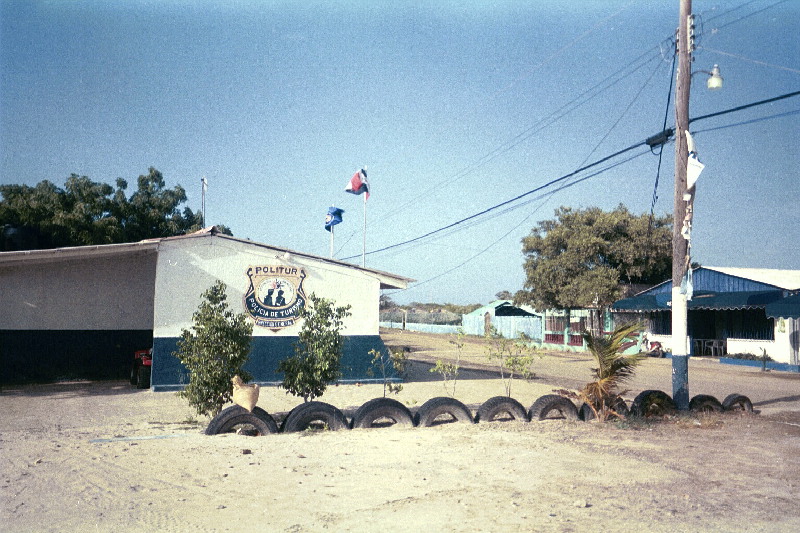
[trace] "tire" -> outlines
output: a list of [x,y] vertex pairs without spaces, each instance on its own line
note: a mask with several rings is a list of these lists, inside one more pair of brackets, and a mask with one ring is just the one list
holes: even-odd
[[675,410],[675,405],[671,397],[662,391],[658,390],[645,390],[638,394],[631,405],[630,412],[633,416],[643,417],[664,415]]
[[529,417],[531,421],[540,421],[553,418],[562,418],[568,420],[579,420],[578,409],[572,401],[565,397],[555,394],[550,394],[541,397],[534,402],[529,411]]
[[295,432],[304,431],[310,428],[312,423],[317,422],[321,422],[325,425],[327,429],[334,431],[351,428],[344,414],[339,409],[332,405],[324,402],[312,401],[300,405],[294,408],[283,422],[283,432]]
[[452,418],[452,422],[474,423],[472,415],[469,409],[461,402],[453,398],[447,397],[436,397],[425,402],[419,409],[414,417],[416,426],[421,427],[430,427],[434,425],[438,425],[446,422],[435,420],[442,415],[448,415]]
[[240,431],[245,434],[257,436],[261,436],[278,432],[278,428],[273,418],[265,411],[258,407],[254,407],[253,412],[249,412],[241,406],[233,405],[223,410],[216,416],[211,421],[205,431],[205,435],[215,435],[236,432]]
[[130,378],[130,384],[136,386],[138,382],[138,365],[134,364],[132,368],[131,367]]
[[689,407],[690,411],[697,412],[723,412],[723,406],[715,397],[708,395],[696,395],[690,400]]
[[370,400],[363,405],[354,414],[352,428],[367,428],[382,427],[383,424],[376,423],[382,419],[389,419],[393,421],[392,426],[399,427],[414,427],[413,417],[409,409],[404,405],[398,401],[390,398],[381,397]]
[[151,367],[143,365],[139,367],[137,374],[137,381],[136,385],[138,389],[150,389]]
[[503,414],[507,414],[513,419],[517,421],[528,422],[528,415],[526,410],[522,404],[513,398],[505,396],[495,396],[484,402],[479,408],[475,418],[475,422],[492,422],[498,420]]
[[753,413],[753,406],[751,400],[746,396],[736,393],[732,393],[723,400],[722,405],[724,411],[741,411],[745,413]]
[[[610,418],[626,418],[630,413],[627,405],[623,398],[619,397],[616,397],[613,402],[612,409],[616,412],[618,416],[612,414]],[[587,403],[583,403],[579,410],[579,418],[584,421],[590,421],[596,418],[595,413]]]

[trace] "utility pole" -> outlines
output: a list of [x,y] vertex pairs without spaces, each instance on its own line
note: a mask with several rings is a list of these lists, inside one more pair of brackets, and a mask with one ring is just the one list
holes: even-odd
[[685,236],[686,230],[691,228],[694,186],[690,192],[687,186],[688,142],[686,134],[689,124],[689,100],[690,96],[692,51],[690,29],[692,10],[691,0],[680,0],[680,10],[677,40],[678,65],[675,106],[676,121],[675,142],[674,211],[671,311],[672,335],[672,373],[673,399],[678,409],[688,411],[689,403],[688,376],[688,356],[687,296],[681,285],[691,267],[688,252],[688,240]]

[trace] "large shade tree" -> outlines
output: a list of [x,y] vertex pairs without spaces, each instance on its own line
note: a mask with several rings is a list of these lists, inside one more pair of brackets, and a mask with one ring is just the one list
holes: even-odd
[[[46,180],[32,187],[27,185],[0,185],[0,229],[4,238],[3,250],[59,247],[134,242],[149,238],[167,237],[199,229],[203,215],[186,207],[182,211],[179,206],[187,201],[186,191],[179,185],[167,189],[162,173],[151,167],[146,174],[138,177],[136,190],[128,197],[126,193],[128,182],[118,177],[115,188],[108,184],[95,182],[84,176],[72,174],[66,181],[63,189]],[[224,226],[222,233],[231,233]]]
[[526,278],[524,288],[515,295],[515,302],[530,304],[540,309],[570,309],[609,305],[621,296],[621,284],[656,284],[670,277],[671,268],[672,217],[668,216],[632,215],[625,206],[621,205],[609,213],[598,208],[574,209],[562,206],[555,211],[555,219],[542,221],[522,240]]

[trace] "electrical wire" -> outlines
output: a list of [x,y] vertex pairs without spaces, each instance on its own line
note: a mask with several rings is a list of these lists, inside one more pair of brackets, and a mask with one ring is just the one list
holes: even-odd
[[698,121],[739,111],[781,100],[793,97],[800,95],[800,91],[793,91],[795,92],[788,93],[771,98],[732,108],[718,112],[712,113],[688,119],[689,124]]
[[[529,139],[534,135],[590,101],[618,83],[627,78],[660,56],[651,55],[659,47],[653,47],[641,54],[625,65],[579,95],[516,135],[457,172],[449,178],[438,181],[430,187],[422,191],[403,204],[393,209],[391,213],[379,218],[379,221],[387,220],[429,193],[434,190],[441,190],[448,185],[465,177],[475,171]],[[635,65],[646,58],[648,58],[643,64]]]
[[792,111],[784,112],[749,120],[731,124],[715,127],[692,131],[692,134],[695,135],[707,132],[714,131],[747,125],[783,117],[796,114],[800,114],[800,110],[794,110]]
[[[620,155],[646,144],[646,141],[640,141],[630,146],[582,167],[574,171],[555,179],[506,201],[500,203],[440,228],[430,231],[420,236],[392,245],[365,253],[371,255],[416,242],[462,224],[515,202],[536,192],[538,192],[571,178],[591,168],[595,167]],[[359,256],[357,255],[344,258],[344,260],[351,259]]]
[[[574,177],[588,169],[592,168],[643,145],[647,144],[647,140],[636,143],[567,174],[549,181],[542,185],[515,197],[490,207],[479,212],[442,227],[428,232],[422,235],[405,241],[367,252],[367,255],[376,254],[416,242],[458,226],[508,205],[512,204],[523,198]],[[743,110],[788,98],[800,95],[800,90],[790,93],[706,115],[688,119],[690,123]],[[360,256],[356,255],[344,258],[343,260],[352,259]]]
[[730,53],[715,49],[704,46],[698,48],[723,55],[765,66],[800,74],[800,70],[788,67],[773,64],[748,58],[744,56],[739,55]]
[[[731,21],[716,27],[712,31],[716,30],[717,31],[728,26],[738,23],[746,19],[768,10],[773,8],[779,5],[787,2],[789,0],[779,0],[765,7],[755,11],[749,13]],[[719,15],[720,16],[727,14],[753,2],[749,2],[747,3]],[[719,17],[716,16],[709,19],[709,21]]]
[[[507,232],[486,247],[455,266],[437,275],[420,282],[415,283],[410,287],[389,293],[389,295],[414,289],[422,285],[440,278],[462,267],[489,250],[509,235],[515,231],[540,209],[546,202],[542,202],[539,206],[529,213],[523,219]],[[557,189],[538,196],[522,204],[509,209],[501,214],[523,206],[537,200],[548,199],[559,192],[589,179],[646,154],[649,151],[645,150],[628,158],[569,183],[562,185]]]

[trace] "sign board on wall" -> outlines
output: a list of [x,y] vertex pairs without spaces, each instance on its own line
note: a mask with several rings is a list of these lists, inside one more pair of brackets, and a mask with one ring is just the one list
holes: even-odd
[[295,324],[299,318],[300,312],[305,307],[306,297],[303,287],[303,282],[306,277],[305,270],[294,266],[272,265],[252,265],[247,268],[246,274],[249,280],[249,286],[244,296],[244,305],[247,312],[253,319],[256,326],[267,328],[275,332]]

